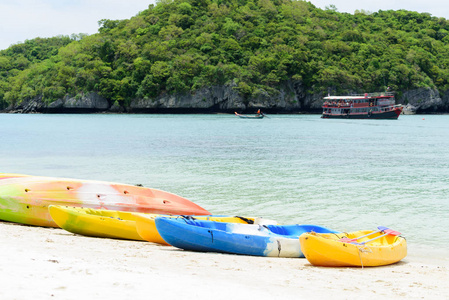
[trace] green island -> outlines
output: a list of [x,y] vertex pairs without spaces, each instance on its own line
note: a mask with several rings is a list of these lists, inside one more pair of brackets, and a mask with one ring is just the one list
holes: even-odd
[[261,108],[267,112],[320,112],[323,95],[384,91],[387,87],[396,92],[397,103],[414,105],[418,112],[449,112],[449,21],[429,14],[403,10],[371,12],[357,9],[353,14],[341,13],[332,5],[323,10],[306,1],[286,0],[161,0],[128,20],[100,20],[99,32],[93,35],[81,34],[28,40],[0,51],[0,110],[26,112],[83,112],[104,111],[129,112],[251,112]]

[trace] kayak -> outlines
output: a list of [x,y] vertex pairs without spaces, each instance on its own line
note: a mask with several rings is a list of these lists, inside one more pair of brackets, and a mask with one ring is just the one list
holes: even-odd
[[0,180],[2,179],[15,178],[24,177],[28,177],[29,175],[20,174],[12,173],[0,173]]
[[331,234],[311,233],[306,233],[300,236],[301,246],[302,251],[307,259],[310,263],[317,266],[336,267],[348,267],[355,266],[359,267],[388,265],[398,262],[407,255],[407,247],[405,238],[398,236],[397,232],[391,230],[385,227],[379,227],[379,231],[365,230],[348,233]]
[[39,226],[58,227],[51,217],[48,209],[48,205],[58,205],[124,211],[177,215],[211,215],[208,211],[194,203],[180,196],[160,190],[124,184],[98,181],[33,176],[7,175],[0,175],[0,220]]
[[71,207],[54,205],[50,205],[49,210],[51,217],[56,224],[63,229],[72,233],[86,236],[123,239],[136,240],[143,240],[136,230],[135,213],[109,210],[75,207]]
[[312,225],[259,225],[247,224],[225,223],[187,219],[179,219],[158,217],[156,220],[156,226],[158,231],[164,240],[169,244],[185,250],[207,252],[217,252],[258,256],[283,257],[304,257],[301,251],[299,236],[303,233],[312,231],[317,232],[337,232],[320,226]]
[[[142,214],[136,213],[134,214],[136,225],[136,229],[141,238],[145,240],[150,242],[157,243],[165,245],[169,245],[161,236],[157,230],[155,221],[157,217],[160,217],[161,215]],[[208,220],[218,222],[240,223],[245,224],[278,224],[275,221],[256,217],[223,216],[213,216],[195,216],[192,218],[199,220]],[[172,216],[172,218],[186,218],[179,216]]]
[[[181,217],[157,214],[134,213],[128,212],[108,210],[77,207],[72,207],[53,205],[49,205],[49,211],[51,216],[57,225],[63,229],[70,232],[86,236],[135,240],[145,240],[168,245],[157,232],[154,219],[161,216],[168,217]],[[232,222],[251,223],[260,218],[251,218],[223,216],[183,216],[184,218],[188,217],[197,219],[212,220],[222,222]]]

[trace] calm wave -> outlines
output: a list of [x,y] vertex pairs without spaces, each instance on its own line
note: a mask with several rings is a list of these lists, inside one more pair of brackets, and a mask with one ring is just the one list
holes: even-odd
[[449,125],[449,115],[403,115],[397,120],[323,120],[317,115],[273,115],[262,120],[244,120],[231,115],[24,115],[0,114],[0,171],[40,175],[102,180],[144,185],[172,192],[188,198],[216,214],[255,215],[275,219],[283,223],[313,223],[344,231],[375,228],[380,224],[404,233],[411,245],[423,243],[433,247],[449,249]]

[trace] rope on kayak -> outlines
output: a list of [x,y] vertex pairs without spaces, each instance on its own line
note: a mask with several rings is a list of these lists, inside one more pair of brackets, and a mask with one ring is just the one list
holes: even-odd
[[362,269],[364,268],[362,259],[361,255],[362,251],[364,253],[372,253],[372,250],[368,247],[364,245],[357,245],[358,251],[358,253]]
[[281,253],[281,244],[279,240],[276,240],[278,245],[278,257],[280,257]]
[[361,253],[359,246],[358,249],[359,250],[358,253],[361,265],[362,269],[364,268],[363,263],[361,256],[360,252]]
[[192,216],[188,215],[181,215],[179,216],[186,220],[195,220],[197,219]]
[[[332,234],[333,234],[339,239],[340,239],[339,235],[337,233],[333,232]],[[349,233],[344,233],[344,236],[342,237],[346,237],[348,234]]]
[[212,230],[208,230],[209,234],[210,232],[211,238],[211,243],[214,243],[214,239],[213,232]]
[[335,235],[339,240],[340,238],[341,237],[337,234],[344,234],[343,237],[347,236],[347,233],[334,233],[336,232],[328,233],[319,233],[312,230],[312,231],[308,232],[313,235],[319,236],[326,239],[333,239],[327,235],[331,234]]

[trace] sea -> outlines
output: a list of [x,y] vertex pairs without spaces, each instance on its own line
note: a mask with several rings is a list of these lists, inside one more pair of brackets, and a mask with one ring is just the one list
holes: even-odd
[[401,115],[398,120],[353,120],[321,119],[319,115],[304,114],[290,115],[271,115],[263,119],[241,119],[228,114],[0,114],[0,172],[108,181],[141,185],[171,192],[187,198],[215,214],[264,217],[286,224],[315,224],[342,231],[371,230],[384,225],[399,232],[407,239],[409,254],[449,253],[449,115]]

